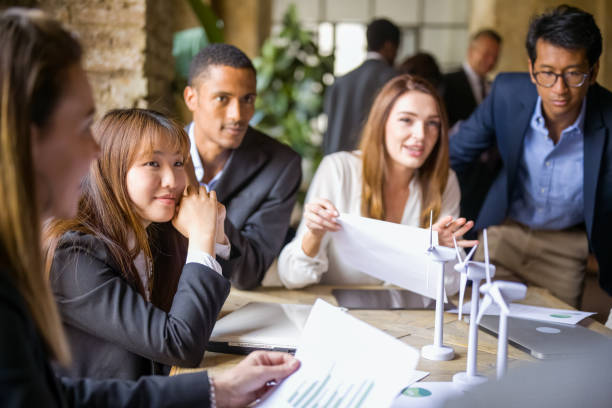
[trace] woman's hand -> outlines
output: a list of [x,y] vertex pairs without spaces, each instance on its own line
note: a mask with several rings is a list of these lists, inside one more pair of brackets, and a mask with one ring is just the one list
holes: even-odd
[[341,229],[340,225],[335,221],[339,214],[333,203],[326,199],[318,198],[305,205],[304,216],[305,224],[313,234],[323,236],[328,231],[337,231]]
[[215,242],[218,218],[218,210],[216,194],[213,190],[209,194],[204,187],[199,187],[197,191],[191,186],[187,186],[176,214],[172,221],[175,228],[182,234],[189,239],[189,247],[195,249],[205,252],[215,257],[214,246]]
[[213,377],[217,407],[222,408],[243,407],[264,395],[272,387],[271,382],[278,383],[291,374],[300,366],[299,361],[289,354],[278,352],[254,351],[236,366]]
[[326,199],[318,198],[305,205],[303,217],[306,226],[308,230],[302,241],[302,249],[306,255],[313,257],[317,254],[323,237],[327,231],[338,231],[342,227],[336,221],[336,217],[338,217],[339,213],[333,203]]
[[472,247],[479,242],[476,240],[464,240],[460,238],[473,227],[474,223],[472,220],[468,221],[463,217],[455,219],[451,216],[445,216],[438,220],[433,226],[432,229],[438,232],[438,244],[443,246],[454,247],[453,236],[457,239],[457,245],[460,247]]
[[217,201],[217,213],[216,236],[216,243],[224,245],[229,244],[225,234],[224,227],[224,223],[226,215],[226,210],[224,205]]

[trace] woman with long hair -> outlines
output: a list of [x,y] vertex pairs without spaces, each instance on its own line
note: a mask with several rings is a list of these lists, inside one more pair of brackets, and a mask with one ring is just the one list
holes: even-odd
[[[42,221],[51,217],[70,218],[75,216],[81,180],[92,162],[99,154],[99,148],[90,131],[94,110],[90,87],[81,65],[81,47],[71,34],[42,12],[36,10],[8,9],[0,15],[0,190],[5,200],[0,216],[0,321],[3,325],[0,335],[0,407],[93,406],[126,407],[147,405],[153,407],[178,406],[228,407],[245,406],[266,391],[268,381],[283,379],[300,365],[289,355],[281,353],[253,353],[237,366],[213,377],[204,372],[170,377],[150,376],[134,381],[95,381],[83,379],[57,379],[49,361],[66,366],[70,361],[70,351],[49,283],[44,274],[40,242]],[[197,208],[200,200],[215,208],[209,215],[215,225],[216,207],[214,197],[201,197],[193,192],[182,198],[184,203]],[[202,242],[210,251],[213,244]]]
[[[328,232],[340,230],[336,218],[341,212],[413,226],[428,227],[432,211],[440,245],[453,246],[453,235],[459,238],[473,226],[473,222],[459,217],[460,192],[456,177],[449,164],[446,115],[438,94],[431,84],[417,76],[403,75],[390,80],[376,97],[362,133],[360,150],[351,152],[339,152],[325,157],[316,172],[306,198],[304,215],[295,238],[281,252],[278,269],[280,278],[286,287],[294,288],[316,283],[337,284],[377,284],[382,282],[359,271],[348,268],[341,263],[342,254],[338,252]],[[453,293],[458,289],[457,273],[447,274],[446,292]],[[462,246],[473,246],[476,242],[459,239],[458,244]]]
[[[52,220],[46,229],[47,263],[50,267],[49,277],[73,352],[73,364],[66,374],[76,377],[136,379],[142,375],[157,374],[166,371],[160,364],[193,367],[198,365],[218,314],[229,292],[230,282],[221,275],[221,268],[213,257],[215,243],[227,243],[223,228],[224,209],[218,211],[215,193],[207,194],[203,187],[199,193],[183,197],[187,181],[185,169],[190,146],[187,134],[178,124],[154,111],[142,109],[122,109],[108,112],[94,127],[93,134],[102,151],[84,179],[76,217],[68,220]],[[181,269],[179,254],[171,246],[173,235],[171,221],[190,238],[187,262]]]

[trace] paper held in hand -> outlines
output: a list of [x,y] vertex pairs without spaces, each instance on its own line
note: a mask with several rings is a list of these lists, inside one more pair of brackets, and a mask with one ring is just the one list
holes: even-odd
[[354,408],[389,407],[400,391],[428,373],[415,370],[419,357],[417,350],[385,333],[355,318],[318,298],[314,305],[303,332],[296,354],[301,363],[301,367],[260,403],[257,407],[331,407],[338,406]]
[[[422,295],[435,299],[437,286],[435,268],[426,252],[429,241],[429,229],[425,229],[367,218],[343,213],[337,218],[342,227],[340,231],[331,233],[331,238],[342,256],[342,262],[352,268],[356,269],[376,278]],[[433,230],[433,246],[438,244],[437,232]]]

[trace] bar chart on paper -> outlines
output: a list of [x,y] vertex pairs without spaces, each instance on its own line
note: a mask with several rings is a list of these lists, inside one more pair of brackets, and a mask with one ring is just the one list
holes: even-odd
[[362,408],[374,406],[371,398],[376,384],[374,379],[352,375],[340,372],[332,366],[325,375],[312,375],[302,372],[286,384],[282,392],[273,396],[274,401],[265,401],[271,404],[266,406],[281,406],[295,408]]

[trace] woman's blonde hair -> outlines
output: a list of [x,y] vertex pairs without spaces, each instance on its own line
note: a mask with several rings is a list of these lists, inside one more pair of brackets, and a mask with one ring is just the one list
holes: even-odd
[[15,8],[11,8],[0,14],[0,164],[0,193],[3,198],[3,208],[0,212],[0,259],[11,275],[31,314],[36,326],[52,357],[64,365],[70,361],[70,354],[55,301],[48,283],[43,274],[41,246],[41,210],[36,192],[36,179],[32,154],[32,125],[43,129],[47,125],[64,91],[69,67],[80,63],[82,50],[77,40],[59,24],[41,11]]
[[407,75],[401,75],[389,81],[376,96],[363,130],[360,145],[363,166],[362,175],[363,180],[362,189],[361,214],[367,217],[384,220],[385,216],[383,193],[383,188],[387,176],[386,163],[391,159],[385,147],[385,128],[392,108],[398,99],[407,92],[418,91],[432,96],[436,102],[441,120],[441,126],[438,139],[433,149],[417,173],[422,193],[422,200],[421,213],[419,217],[420,227],[429,226],[430,211],[433,210],[434,219],[439,217],[442,204],[442,196],[447,184],[449,170],[447,118],[445,110],[440,98],[435,88],[425,80],[417,76]]
[[[57,245],[63,234],[69,231],[78,231],[93,235],[103,241],[118,265],[123,278],[144,297],[145,291],[133,261],[142,250],[148,267],[153,270],[152,261],[153,257],[149,234],[143,225],[129,196],[126,183],[127,173],[142,149],[152,152],[156,146],[167,146],[172,150],[181,153],[184,162],[188,160],[190,143],[187,133],[176,122],[153,110],[132,108],[109,111],[93,128],[93,134],[101,149],[100,157],[92,163],[89,173],[84,179],[76,217],[70,220],[54,220],[45,229],[46,272],[52,271],[51,265]],[[169,307],[174,294],[170,283],[173,273],[180,273],[180,265],[176,265],[165,272],[164,281],[158,284],[154,273],[149,281],[152,302],[163,309]],[[152,224],[149,229],[154,229],[157,224]],[[157,236],[154,240],[156,245],[159,241]]]

